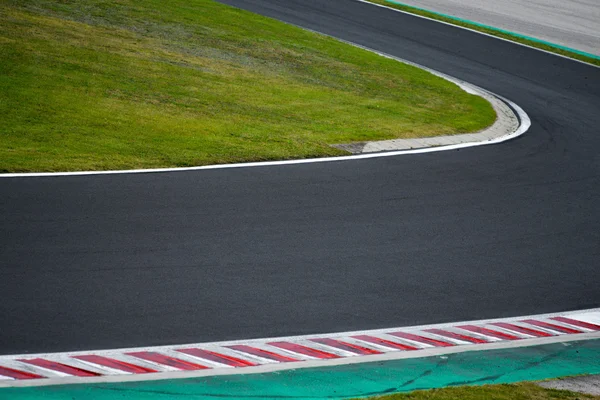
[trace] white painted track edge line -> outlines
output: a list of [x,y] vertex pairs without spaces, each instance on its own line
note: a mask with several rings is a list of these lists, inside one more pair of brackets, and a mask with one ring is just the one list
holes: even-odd
[[[332,38],[339,41],[399,62],[419,68],[451,82],[468,92],[472,90],[484,92],[504,102],[517,112],[520,122],[519,126],[516,131],[510,134],[492,139],[485,139],[473,142],[467,142],[448,145],[406,150],[380,152],[343,156],[287,160],[255,162],[210,165],[190,167],[142,169],[95,171],[45,172],[21,173],[1,173],[0,178],[20,178],[82,176],[133,174],[181,172],[236,168],[267,167],[329,162],[337,162],[419,154],[455,150],[486,145],[498,144],[518,137],[527,132],[531,125],[530,119],[525,111],[515,103],[499,95],[475,85],[419,64],[390,55],[367,47],[316,31],[297,26],[301,29]],[[366,2],[378,6],[390,8],[373,3]]]
[[[388,6],[382,4],[374,3],[368,0],[354,0],[359,2],[387,9],[404,14],[435,22],[454,27],[479,34],[489,37],[532,49],[569,60],[590,66],[597,68],[600,68],[600,66],[581,60],[533,46],[522,43],[495,35],[484,32],[471,28],[433,18]],[[428,11],[433,13],[437,12],[423,9],[423,11]]]

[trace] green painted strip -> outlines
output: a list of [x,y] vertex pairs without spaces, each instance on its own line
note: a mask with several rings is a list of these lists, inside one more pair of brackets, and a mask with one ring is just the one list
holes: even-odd
[[151,400],[196,399],[311,399],[315,400],[340,399],[422,389],[472,384],[510,383],[527,380],[538,380],[587,373],[600,373],[600,340],[583,341],[508,349],[465,352],[443,356],[295,370],[258,374],[221,376],[173,380],[137,382],[69,385],[0,389],[0,399],[23,400],[43,399],[50,400],[92,399],[98,400],[134,399]]
[[403,7],[410,8],[435,15],[462,23],[471,25],[512,36],[559,49],[577,54],[594,59],[600,60],[600,56],[585,52],[565,46],[545,41],[540,39],[525,35],[506,30],[477,22],[430,10],[399,2],[394,0],[386,0],[386,2],[398,5]]

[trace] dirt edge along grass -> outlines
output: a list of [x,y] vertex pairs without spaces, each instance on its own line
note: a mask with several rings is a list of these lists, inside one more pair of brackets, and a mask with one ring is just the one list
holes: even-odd
[[525,383],[493,385],[473,386],[463,386],[447,388],[415,391],[410,393],[404,393],[364,398],[362,400],[479,400],[481,399],[492,400],[596,400],[600,399],[600,396],[587,395],[564,390],[546,389],[539,386],[534,383],[527,382]]

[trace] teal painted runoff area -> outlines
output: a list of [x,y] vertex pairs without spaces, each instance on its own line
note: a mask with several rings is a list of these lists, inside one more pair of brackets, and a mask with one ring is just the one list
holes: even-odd
[[585,52],[565,46],[560,45],[535,38],[530,36],[524,35],[510,31],[469,20],[438,12],[418,7],[392,0],[386,0],[388,3],[395,4],[400,6],[407,7],[437,15],[441,17],[447,18],[455,21],[469,24],[505,34],[515,37],[528,40],[534,42],[571,52],[591,58],[600,60],[600,56]]
[[307,399],[317,400],[349,398],[469,384],[475,385],[517,382],[527,380],[538,380],[587,373],[600,373],[600,339],[498,350],[474,351],[430,357],[346,365],[333,367],[308,368],[267,373],[139,382],[84,384],[0,389],[0,399],[5,400],[77,400],[81,399],[106,400],[129,399],[152,400],[197,399]]

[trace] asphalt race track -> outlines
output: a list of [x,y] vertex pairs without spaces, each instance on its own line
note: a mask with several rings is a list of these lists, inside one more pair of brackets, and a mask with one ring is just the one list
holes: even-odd
[[600,71],[595,67],[456,28],[350,0],[227,0],[226,2],[417,62],[496,92],[519,104],[532,118],[532,128],[521,138],[499,145],[445,152],[355,161],[172,173],[0,179],[0,354],[110,348],[317,333],[512,316],[596,307],[600,306]]

